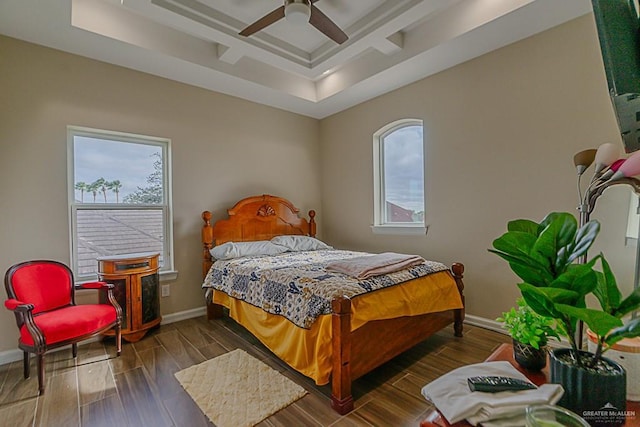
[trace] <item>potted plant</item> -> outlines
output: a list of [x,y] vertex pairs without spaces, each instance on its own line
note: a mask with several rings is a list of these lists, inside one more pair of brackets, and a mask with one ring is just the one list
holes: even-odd
[[495,320],[503,323],[503,327],[507,330],[513,341],[514,360],[525,369],[534,370],[540,370],[546,366],[547,360],[547,345],[549,337],[559,338],[558,334],[553,327],[554,323],[553,319],[541,316],[535,312],[528,306],[523,298],[518,298],[517,302],[517,308],[513,307],[509,311],[503,312],[501,317]]
[[[564,385],[565,393],[559,404],[587,418],[594,414],[601,417],[603,408],[612,408],[612,413],[624,413],[626,406],[626,374],[623,367],[603,356],[609,348],[622,339],[640,336],[640,318],[623,321],[630,313],[640,308],[640,289],[635,289],[626,299],[622,296],[612,272],[602,253],[588,260],[586,254],[600,232],[600,223],[592,220],[579,228],[575,216],[565,212],[548,214],[540,223],[525,219],[509,221],[506,233],[494,240],[492,252],[506,260],[513,271],[522,281],[518,286],[527,304],[538,314],[555,319],[557,330],[570,342],[570,348],[555,349],[550,352],[550,381]],[[597,350],[592,353],[578,348],[576,338],[578,321],[584,322],[597,337]],[[593,295],[601,308],[587,307],[586,295]],[[624,420],[616,419],[613,423],[621,424]]]

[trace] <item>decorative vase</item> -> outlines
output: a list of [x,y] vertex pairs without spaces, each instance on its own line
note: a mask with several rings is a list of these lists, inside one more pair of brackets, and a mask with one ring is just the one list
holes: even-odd
[[513,344],[514,358],[519,365],[528,370],[538,371],[544,368],[547,362],[547,354],[546,347],[544,347],[537,349],[529,345],[513,339]]
[[[581,416],[592,426],[619,426],[624,424],[626,407],[626,372],[622,366],[608,358],[602,358],[604,371],[578,366],[573,363],[572,350],[567,348],[555,349],[550,352],[550,382],[562,385],[565,391],[563,397],[557,404],[572,411]],[[593,355],[592,353],[580,350],[580,355]]]

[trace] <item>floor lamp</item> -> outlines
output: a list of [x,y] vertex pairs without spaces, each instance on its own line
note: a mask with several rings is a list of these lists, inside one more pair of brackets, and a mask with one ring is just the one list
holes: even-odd
[[[606,143],[595,149],[584,150],[574,155],[574,164],[578,173],[579,217],[579,223],[580,227],[587,223],[598,199],[606,189],[614,185],[625,184],[630,185],[636,194],[640,194],[640,180],[633,176],[640,175],[640,150],[626,159],[620,159],[621,151],[617,144]],[[640,258],[640,229],[636,246],[636,263],[634,275],[634,289],[638,287],[640,280],[639,266]],[[584,172],[595,162],[595,170],[592,178],[584,193],[581,187],[581,177]],[[578,324],[576,341],[578,348],[582,348],[583,338],[583,321]],[[585,263],[587,258],[586,253],[578,259],[578,263]]]

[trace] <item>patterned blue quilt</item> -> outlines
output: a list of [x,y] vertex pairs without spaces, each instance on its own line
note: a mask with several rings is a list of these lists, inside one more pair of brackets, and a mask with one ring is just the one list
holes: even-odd
[[449,268],[443,264],[431,261],[410,268],[364,280],[359,280],[341,273],[327,272],[325,268],[326,264],[338,260],[371,255],[366,253],[340,250],[318,250],[313,251],[289,252],[275,256],[243,257],[225,261],[219,260],[214,262],[203,283],[202,288],[211,288],[222,291],[230,296],[261,308],[270,313],[284,316],[297,326],[308,329],[320,315],[331,313],[331,302],[334,297],[342,295],[351,298],[358,295],[387,287]]

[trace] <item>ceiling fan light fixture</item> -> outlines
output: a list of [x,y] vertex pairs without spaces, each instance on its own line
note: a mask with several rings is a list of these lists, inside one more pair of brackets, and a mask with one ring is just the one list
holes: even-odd
[[301,24],[308,23],[310,19],[311,13],[311,9],[307,3],[303,2],[291,2],[286,5],[285,10],[285,16],[286,20],[295,24]]

